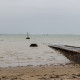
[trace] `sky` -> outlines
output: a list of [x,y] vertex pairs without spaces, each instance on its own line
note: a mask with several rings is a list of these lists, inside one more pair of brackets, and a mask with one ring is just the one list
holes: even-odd
[[28,32],[32,34],[80,34],[80,0],[0,0],[0,34],[26,34]]

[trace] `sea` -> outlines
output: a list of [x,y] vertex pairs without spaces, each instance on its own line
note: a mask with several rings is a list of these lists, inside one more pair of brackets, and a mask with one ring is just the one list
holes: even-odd
[[[25,34],[1,34],[0,37],[0,67],[10,67],[25,66],[32,66],[47,65],[61,65],[61,64],[65,65],[66,63],[70,63],[71,61],[66,58],[66,57],[61,54],[60,53],[59,51],[55,51],[55,50],[50,48],[50,47],[47,46],[49,45],[53,45],[51,44],[56,45],[54,44],[59,45],[67,45],[76,46],[80,47],[80,35],[42,35],[44,34],[38,35],[32,35],[31,33],[30,38],[31,39],[26,39],[27,35]],[[38,47],[30,47],[31,44],[35,44],[34,43],[38,45]]]

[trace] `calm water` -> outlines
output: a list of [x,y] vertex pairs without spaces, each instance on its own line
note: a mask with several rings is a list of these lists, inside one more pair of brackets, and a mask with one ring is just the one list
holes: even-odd
[[[0,67],[4,67],[13,66],[13,67],[18,66],[36,65],[41,65],[48,64],[48,65],[52,64],[56,65],[59,64],[63,64],[71,62],[61,54],[58,53],[60,52],[56,52],[56,51],[52,49],[47,46],[49,44],[63,44],[75,46],[80,46],[80,36],[76,35],[77,36],[71,35],[47,35],[49,36],[45,35],[46,36],[42,35],[31,35],[30,38],[31,38],[30,40],[26,40],[26,35],[0,35]],[[39,47],[34,48],[30,47],[29,47],[31,43],[37,43]]]

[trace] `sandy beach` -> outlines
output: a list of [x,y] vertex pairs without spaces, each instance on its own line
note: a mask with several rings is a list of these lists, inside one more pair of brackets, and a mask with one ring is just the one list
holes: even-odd
[[45,65],[33,66],[19,67],[14,67],[0,68],[0,80],[80,80],[80,65],[73,63],[73,64],[59,65],[51,65],[49,66]]

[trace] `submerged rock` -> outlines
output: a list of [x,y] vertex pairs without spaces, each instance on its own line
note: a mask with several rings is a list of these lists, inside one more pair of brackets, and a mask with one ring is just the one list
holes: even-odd
[[36,44],[31,44],[30,47],[38,47],[38,45]]
[[28,36],[26,39],[30,39]]

